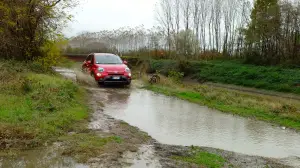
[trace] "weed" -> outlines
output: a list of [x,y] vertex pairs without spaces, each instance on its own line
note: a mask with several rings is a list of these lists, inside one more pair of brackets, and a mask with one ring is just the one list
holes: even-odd
[[191,149],[190,153],[192,153],[188,156],[173,156],[170,158],[181,161],[195,164],[209,168],[219,168],[223,167],[225,163],[225,159],[220,156],[210,153],[203,151],[200,150],[202,149],[193,148],[195,149]]

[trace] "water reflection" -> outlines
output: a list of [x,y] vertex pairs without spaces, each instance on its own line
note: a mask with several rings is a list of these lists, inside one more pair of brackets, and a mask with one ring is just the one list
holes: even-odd
[[106,107],[105,112],[116,118],[123,120],[143,130],[162,143],[178,145],[192,145],[213,147],[252,155],[257,155],[269,157],[277,157],[300,156],[300,135],[290,130],[282,130],[269,124],[263,122],[251,120],[224,113],[184,101],[156,94],[143,90],[133,90],[128,96],[128,100],[121,96],[113,96]]

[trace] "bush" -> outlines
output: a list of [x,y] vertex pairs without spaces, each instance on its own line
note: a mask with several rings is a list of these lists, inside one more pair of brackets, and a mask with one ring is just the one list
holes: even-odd
[[178,63],[178,68],[180,72],[184,72],[184,75],[187,75],[191,73],[191,66],[190,62],[189,62],[185,60],[180,60]]
[[177,83],[181,81],[184,76],[184,73],[175,71],[169,71],[168,76],[170,78],[175,82],[177,82]]
[[65,45],[66,43],[66,41],[59,37],[57,40],[51,41],[47,41],[43,47],[42,45],[41,51],[43,52],[45,56],[43,57],[38,57],[35,61],[35,66],[36,66],[43,69],[41,70],[46,70],[50,68],[50,67],[58,64],[62,56],[61,51],[61,46]]
[[123,56],[120,58],[124,61],[127,61],[128,62],[128,66],[129,68],[133,68],[139,65],[140,63],[141,65],[140,59],[137,57],[127,56]]
[[160,73],[166,76],[168,76],[169,71],[178,71],[178,68],[176,64],[176,61],[170,60],[150,60],[150,68],[149,72],[151,73],[155,73],[156,71],[160,71]]

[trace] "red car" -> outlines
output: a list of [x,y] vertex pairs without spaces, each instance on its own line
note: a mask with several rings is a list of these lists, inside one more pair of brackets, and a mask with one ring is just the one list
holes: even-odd
[[87,72],[92,75],[99,84],[110,84],[114,83],[119,84],[130,85],[131,83],[131,71],[128,67],[126,61],[122,61],[122,59],[118,56],[113,54],[107,53],[95,53],[88,55],[82,66],[82,71]]

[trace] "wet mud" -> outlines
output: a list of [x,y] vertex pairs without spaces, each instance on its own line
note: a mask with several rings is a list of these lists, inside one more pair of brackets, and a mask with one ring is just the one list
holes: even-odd
[[0,167],[3,168],[59,168],[88,168],[89,166],[87,165],[78,163],[73,159],[69,157],[62,157],[62,154],[63,148],[60,143],[56,143],[49,147],[43,147],[32,150],[17,152],[19,153],[11,153],[6,156],[0,157]]

